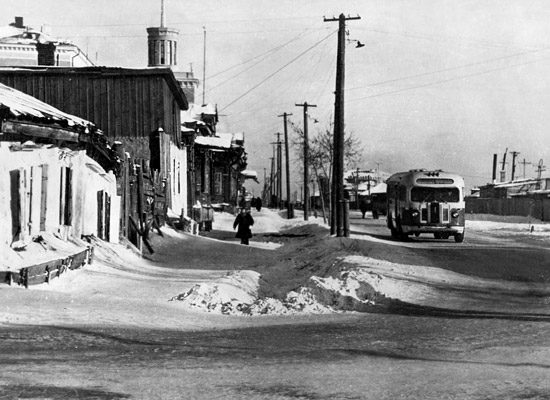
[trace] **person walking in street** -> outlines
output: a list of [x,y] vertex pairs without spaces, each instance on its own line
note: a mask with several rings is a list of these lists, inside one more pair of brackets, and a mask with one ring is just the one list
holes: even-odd
[[359,207],[362,214],[362,217],[364,220],[365,216],[366,212],[367,212],[369,207],[368,206],[367,200],[363,199],[360,204]]
[[245,245],[249,245],[249,240],[252,236],[250,227],[254,224],[254,220],[250,212],[250,209],[241,208],[241,209],[234,222],[233,227],[234,229],[237,228],[237,232],[235,237],[241,239],[241,244]]
[[261,211],[262,205],[262,199],[259,197],[258,197],[255,202],[255,207],[258,212]]

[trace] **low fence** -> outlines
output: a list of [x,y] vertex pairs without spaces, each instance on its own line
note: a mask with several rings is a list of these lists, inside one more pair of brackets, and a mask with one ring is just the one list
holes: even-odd
[[17,271],[7,271],[3,273],[3,281],[11,285],[16,284],[26,287],[43,283],[47,283],[54,278],[59,276],[70,269],[72,270],[80,268],[86,264],[91,264],[93,256],[93,247],[90,247],[78,253],[63,258],[51,260],[46,262],[22,268]]
[[513,198],[480,198],[470,197],[466,199],[466,213],[477,214],[489,214],[505,216],[529,216],[544,221],[550,221],[550,198],[515,197]]

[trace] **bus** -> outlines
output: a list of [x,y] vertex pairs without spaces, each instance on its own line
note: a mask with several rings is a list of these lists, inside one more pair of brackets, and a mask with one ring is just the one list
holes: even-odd
[[393,238],[406,239],[409,235],[433,234],[435,239],[447,239],[452,235],[457,243],[463,242],[465,230],[465,218],[464,181],[461,176],[440,170],[432,170],[418,169],[394,174],[387,179],[387,224]]

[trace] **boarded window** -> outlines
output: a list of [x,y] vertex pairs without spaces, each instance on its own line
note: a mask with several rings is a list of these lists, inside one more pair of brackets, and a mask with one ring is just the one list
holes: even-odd
[[68,167],[61,167],[60,178],[60,225],[71,225],[72,221],[72,170]]
[[20,240],[21,236],[21,222],[20,193],[19,189],[20,183],[20,170],[14,170],[10,172],[10,193],[11,191],[10,203],[12,222],[12,241]]
[[223,177],[222,172],[215,172],[214,177],[214,194],[217,195],[221,195],[223,190]]
[[111,196],[105,191],[102,190],[97,192],[97,234],[98,238],[109,241],[110,239],[110,220],[111,200]]
[[46,229],[47,202],[48,184],[48,166],[49,165],[45,164],[41,166],[42,171],[41,178],[41,187],[40,210],[40,230],[43,231]]

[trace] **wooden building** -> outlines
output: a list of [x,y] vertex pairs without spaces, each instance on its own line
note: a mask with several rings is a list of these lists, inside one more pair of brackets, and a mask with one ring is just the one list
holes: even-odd
[[139,245],[138,236],[155,224],[162,224],[168,208],[188,215],[187,164],[187,148],[189,138],[182,137],[181,124],[181,111],[188,108],[187,100],[171,69],[165,68],[131,69],[106,67],[65,68],[59,67],[2,67],[0,71],[0,82],[37,98],[63,111],[87,120],[91,120],[104,132],[106,137],[117,144],[116,150],[125,163],[125,167],[120,172],[119,194],[122,198],[121,232]]

